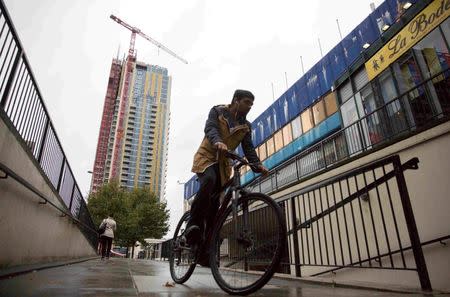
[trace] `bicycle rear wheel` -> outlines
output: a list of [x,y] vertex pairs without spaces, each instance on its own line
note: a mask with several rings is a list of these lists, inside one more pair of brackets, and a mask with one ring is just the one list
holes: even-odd
[[279,264],[286,239],[286,232],[284,220],[281,209],[273,199],[261,193],[249,193],[238,200],[235,215],[232,206],[228,207],[225,213],[217,221],[213,233],[210,250],[210,264],[213,275],[220,288],[230,294],[246,295],[256,291],[266,284],[273,275]]
[[174,235],[170,249],[170,254],[169,263],[171,276],[175,283],[181,284],[185,282],[189,279],[193,272],[195,268],[196,264],[196,251],[192,249],[187,245],[186,240],[184,233],[187,224],[190,218],[190,213],[186,212],[180,220],[174,233]]

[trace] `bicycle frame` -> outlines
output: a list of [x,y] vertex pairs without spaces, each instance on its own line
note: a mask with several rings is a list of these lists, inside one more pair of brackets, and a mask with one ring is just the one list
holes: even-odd
[[[219,194],[225,193],[224,200],[220,204],[217,213],[216,217],[218,218],[222,216],[225,212],[229,205],[231,200],[232,211],[235,224],[235,230],[237,233],[237,202],[240,196],[247,193],[241,185],[240,180],[240,168],[245,165],[248,165],[249,163],[240,158],[236,155],[232,153],[227,153],[233,156],[233,159],[237,160],[236,164],[233,167],[233,175],[231,179],[220,189]],[[204,252],[210,245],[216,220],[215,220],[213,224],[209,229],[205,237],[205,239],[199,252]],[[247,226],[248,222],[248,208],[246,208],[246,212],[244,209],[244,226]]]

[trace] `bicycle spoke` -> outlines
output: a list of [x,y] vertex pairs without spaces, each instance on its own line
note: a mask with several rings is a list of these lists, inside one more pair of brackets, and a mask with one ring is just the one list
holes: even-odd
[[184,283],[191,275],[195,267],[196,250],[188,246],[184,234],[184,230],[186,229],[186,225],[189,218],[189,213],[186,213],[181,219],[175,231],[174,237],[172,241],[171,249],[170,262],[170,269],[171,275],[174,281],[178,283]]
[[214,256],[215,261],[212,265],[213,274],[220,287],[230,293],[246,293],[255,291],[266,283],[273,274],[280,259],[282,246],[285,239],[283,235],[284,225],[279,207],[267,196],[259,194],[254,197],[250,195],[239,201],[235,211],[230,207],[227,214],[221,220],[215,230],[214,240],[218,246]]

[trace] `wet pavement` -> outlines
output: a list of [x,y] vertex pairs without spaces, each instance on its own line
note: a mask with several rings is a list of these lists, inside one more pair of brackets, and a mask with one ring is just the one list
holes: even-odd
[[[0,297],[55,296],[132,296],[147,297],[154,296],[177,297],[190,297],[229,296],[217,286],[209,269],[198,266],[190,279],[183,285],[173,284],[170,274],[168,262],[144,260],[130,260],[113,258],[107,261],[96,259],[70,265],[41,270],[0,280]],[[318,296],[323,297],[334,296],[338,297],[369,296],[408,296],[412,297],[419,296],[431,296],[417,293],[397,293],[355,288],[334,287],[329,285],[317,284],[295,280],[274,278],[262,289],[250,296],[282,296],[295,297],[299,296],[308,297]],[[437,296],[450,296],[450,294],[438,294]]]

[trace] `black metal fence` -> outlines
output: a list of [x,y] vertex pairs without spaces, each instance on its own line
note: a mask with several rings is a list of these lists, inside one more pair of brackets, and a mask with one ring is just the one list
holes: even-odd
[[59,194],[73,217],[85,224],[82,230],[92,244],[96,247],[97,236],[95,227],[84,200],[56,133],[54,126],[50,118],[37,83],[15,29],[3,2],[0,0],[0,112],[4,112],[18,132],[54,188]]
[[[398,156],[392,156],[302,189],[277,200],[285,209],[287,216],[288,239],[290,255],[290,262],[281,264],[293,267],[296,276],[315,276],[348,267],[406,270],[413,270],[418,272],[421,285],[424,290],[432,290],[413,213],[403,172],[405,169],[418,169],[418,158],[412,159],[402,165]],[[412,248],[412,255],[408,252]]]
[[169,260],[172,246],[172,243],[173,239],[170,239],[165,241],[159,244],[162,246],[160,247],[161,251],[161,259],[164,260]]
[[377,109],[366,115],[357,121],[335,133],[302,152],[296,156],[273,169],[268,177],[263,178],[259,177],[247,185],[250,190],[265,193],[273,193],[312,174],[336,165],[344,160],[378,147],[400,138],[405,137],[449,119],[450,113],[450,68],[443,72],[439,73]]

